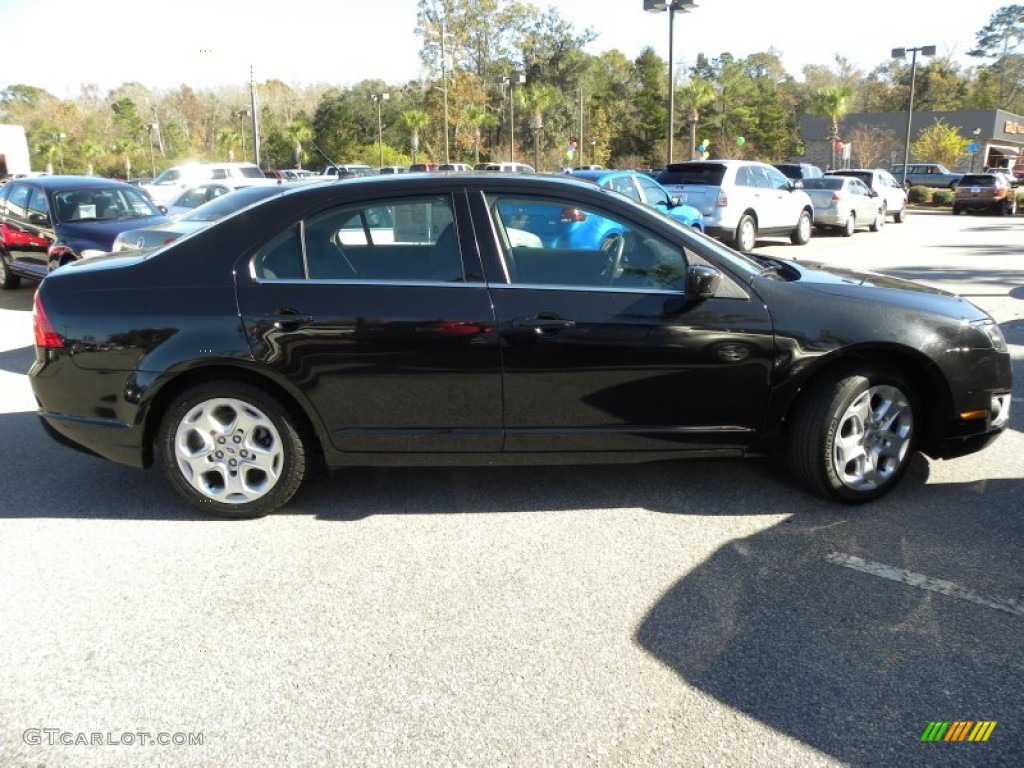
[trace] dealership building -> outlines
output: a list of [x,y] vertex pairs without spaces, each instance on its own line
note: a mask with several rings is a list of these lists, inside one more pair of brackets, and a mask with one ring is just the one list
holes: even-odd
[[[837,141],[830,136],[830,119],[805,115],[800,124],[801,136],[805,144],[806,160],[824,168],[831,167],[834,152],[836,167],[884,167],[903,162],[907,133],[907,112],[847,114],[839,123]],[[951,170],[962,172],[990,167],[1011,168],[1018,164],[1024,164],[1024,117],[1004,110],[995,109],[958,111],[914,111],[910,128],[911,148],[922,131],[939,121],[957,130],[960,135],[970,141],[969,151]],[[923,162],[934,161],[934,158],[916,157],[911,149],[910,160]]]

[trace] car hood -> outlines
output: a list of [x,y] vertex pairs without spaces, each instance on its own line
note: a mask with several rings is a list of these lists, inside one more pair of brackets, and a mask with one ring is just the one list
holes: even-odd
[[163,224],[171,221],[163,215],[140,218],[91,221],[85,222],[69,222],[58,224],[58,239],[80,252],[89,248],[109,252],[117,235],[128,228],[138,228]]
[[854,270],[817,262],[801,262],[791,262],[791,266],[798,276],[789,278],[803,289],[826,295],[896,305],[908,309],[939,313],[948,317],[962,319],[978,319],[986,316],[984,312],[963,298],[953,293],[908,280],[876,273]]

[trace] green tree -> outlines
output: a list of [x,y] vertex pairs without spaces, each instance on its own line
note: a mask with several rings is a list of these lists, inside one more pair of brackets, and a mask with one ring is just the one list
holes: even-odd
[[715,90],[710,82],[698,77],[693,77],[676,89],[676,102],[685,116],[689,126],[689,158],[694,159],[697,155],[697,128],[702,110],[714,103],[716,96]]
[[523,91],[523,104],[529,116],[531,130],[534,138],[534,165],[539,171],[540,163],[540,137],[544,127],[545,114],[560,100],[560,93],[554,86],[544,83],[535,83],[530,85]]
[[938,119],[932,125],[920,132],[919,136],[911,145],[911,149],[915,157],[953,167],[967,154],[967,150],[970,140],[959,135],[956,128],[948,125],[942,120]]
[[302,169],[303,148],[303,144],[309,142],[313,137],[313,129],[305,122],[301,120],[293,120],[285,126],[284,133],[293,146],[293,157],[294,167],[298,169]]
[[411,109],[402,113],[402,121],[405,126],[410,132],[410,142],[412,150],[413,163],[417,162],[418,153],[420,145],[420,131],[430,123],[430,118],[428,114],[422,110],[416,109]]
[[849,90],[840,86],[827,86],[811,93],[808,105],[808,112],[813,115],[828,118],[830,122],[830,131],[828,139],[831,147],[831,168],[836,167],[835,143],[839,140],[838,124],[848,112]]
[[228,162],[233,162],[235,158],[235,148],[241,143],[241,136],[238,130],[231,127],[223,127],[218,130],[216,139],[218,147],[226,152],[226,158]]
[[480,143],[483,130],[485,126],[496,124],[497,120],[494,115],[488,112],[486,108],[475,105],[470,105],[465,109],[464,116],[464,122],[470,129],[473,142],[474,160],[475,164],[480,162]]
[[991,16],[988,24],[977,33],[976,38],[977,46],[969,52],[970,56],[994,60],[987,68],[997,74],[998,90],[998,104],[1001,108],[1016,111],[1020,111],[1019,101],[1024,90],[1024,54],[1020,51],[1024,40],[1024,4],[1011,4],[1001,8]]

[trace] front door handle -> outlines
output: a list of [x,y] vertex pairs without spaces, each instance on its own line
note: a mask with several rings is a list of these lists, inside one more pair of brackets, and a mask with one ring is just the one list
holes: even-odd
[[554,314],[543,313],[537,316],[525,318],[517,318],[512,321],[513,328],[527,329],[531,329],[539,334],[548,333],[563,329],[573,328],[577,324],[574,320],[562,318]]

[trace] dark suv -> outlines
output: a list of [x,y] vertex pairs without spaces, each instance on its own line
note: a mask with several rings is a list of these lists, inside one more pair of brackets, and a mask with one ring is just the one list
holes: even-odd
[[17,288],[22,278],[38,282],[54,269],[69,262],[111,252],[114,238],[123,230],[166,223],[170,221],[144,192],[128,184],[98,177],[48,176],[12,181],[0,187],[0,289]]

